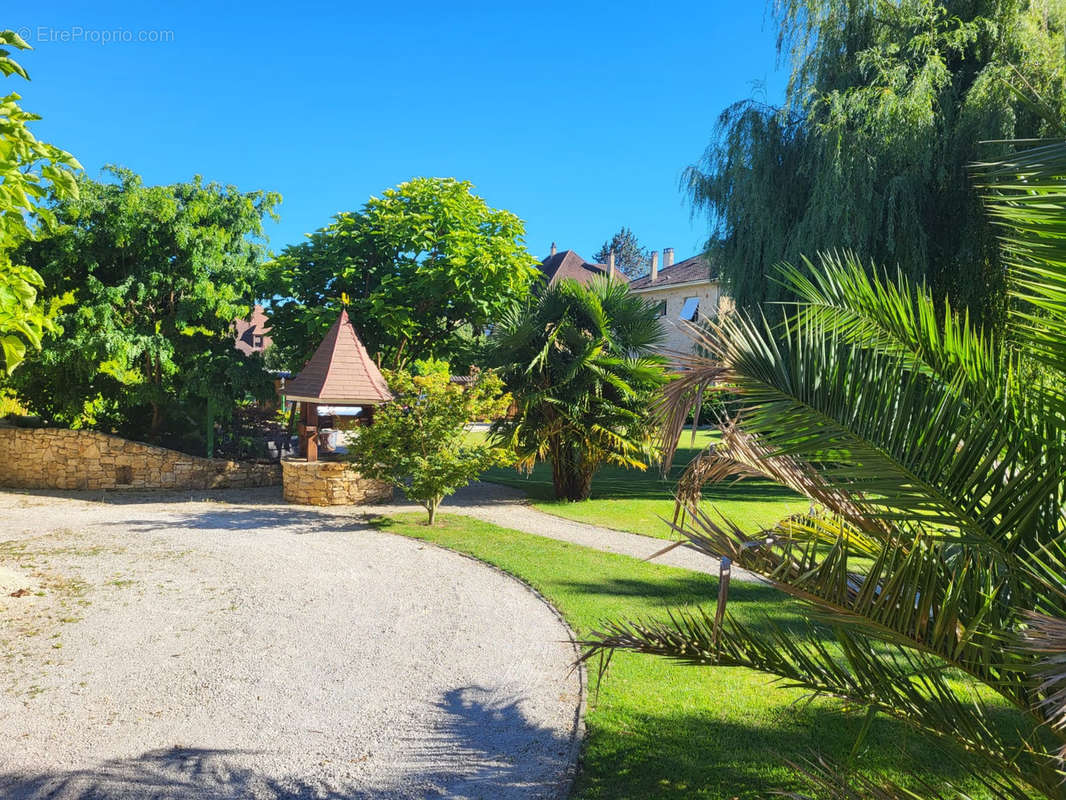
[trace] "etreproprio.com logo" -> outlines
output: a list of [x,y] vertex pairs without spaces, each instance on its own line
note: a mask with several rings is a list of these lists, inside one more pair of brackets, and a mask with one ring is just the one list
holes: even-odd
[[43,43],[86,43],[102,45],[120,43],[165,43],[174,41],[174,31],[158,29],[96,28],[81,26],[56,27],[55,26],[22,26],[15,32],[29,44]]

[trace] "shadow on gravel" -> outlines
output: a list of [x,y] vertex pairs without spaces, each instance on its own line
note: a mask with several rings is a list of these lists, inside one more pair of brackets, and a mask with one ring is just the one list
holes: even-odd
[[281,526],[292,528],[298,533],[322,533],[350,531],[367,528],[366,516],[373,506],[354,508],[351,514],[326,513],[299,507],[288,509],[244,507],[229,507],[189,513],[180,512],[163,519],[140,519],[134,518],[122,521],[122,525],[135,532],[148,532],[164,527],[197,530],[221,530],[255,532],[262,530],[271,530]]
[[[411,780],[423,783],[421,794],[416,792],[411,796],[497,798],[549,798],[566,796],[567,778],[576,755],[577,742],[553,729],[532,724],[521,711],[517,700],[497,700],[491,690],[476,685],[446,692],[436,705],[444,714],[444,725],[406,737],[412,758],[409,764]],[[575,696],[575,726],[578,700]]]
[[153,750],[135,758],[109,760],[87,769],[36,773],[11,773],[0,775],[0,796],[7,800],[166,800],[369,800],[464,797],[480,797],[504,800],[563,797],[575,753],[572,739],[528,722],[516,701],[496,702],[491,691],[477,686],[448,691],[436,704],[444,719],[431,727],[405,735],[400,761],[389,764],[389,780],[345,777],[346,765],[337,761],[328,779],[279,778],[262,774],[253,767],[261,754],[255,751],[184,748]]
[[136,758],[110,760],[89,769],[35,775],[11,774],[0,776],[0,795],[11,800],[131,800],[135,798],[152,798],[156,800],[173,800],[257,798],[276,800],[283,798],[354,798],[359,796],[326,791],[320,787],[262,777],[251,770],[234,767],[233,760],[251,755],[246,751],[179,748],[148,752]]

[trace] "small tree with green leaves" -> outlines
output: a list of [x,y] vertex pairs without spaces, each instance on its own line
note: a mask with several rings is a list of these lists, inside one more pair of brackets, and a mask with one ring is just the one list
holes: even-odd
[[474,441],[466,434],[466,424],[469,420],[498,417],[506,412],[512,397],[503,391],[503,382],[492,372],[479,373],[475,381],[466,385],[453,383],[445,362],[424,362],[417,367],[423,375],[404,371],[385,372],[385,376],[396,399],[377,409],[372,424],[359,430],[351,458],[354,466],[363,474],[403,489],[408,498],[424,506],[428,513],[428,524],[434,525],[437,510],[442,501],[490,467],[508,463],[512,458],[507,450]]

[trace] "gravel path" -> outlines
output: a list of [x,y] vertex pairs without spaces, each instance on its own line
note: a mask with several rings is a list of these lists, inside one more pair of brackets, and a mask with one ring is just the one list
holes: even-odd
[[[529,505],[525,494],[517,489],[496,484],[475,482],[444,501],[439,512],[471,516],[500,526],[550,538],[563,540],[602,551],[625,555],[640,559],[647,559],[671,543],[665,540],[574,521],[543,512]],[[717,575],[721,562],[687,546],[680,546],[653,560],[657,563]],[[759,577],[737,567],[732,567],[731,580],[760,581]],[[412,510],[412,506],[373,506],[375,513],[389,513]]]
[[307,509],[283,505],[276,489],[172,494],[50,496],[0,493],[0,727],[0,795],[8,800],[130,798],[189,800],[196,798],[548,798],[563,794],[580,739],[581,673],[569,671],[575,652],[566,627],[548,606],[518,582],[469,558],[367,528],[346,509]]

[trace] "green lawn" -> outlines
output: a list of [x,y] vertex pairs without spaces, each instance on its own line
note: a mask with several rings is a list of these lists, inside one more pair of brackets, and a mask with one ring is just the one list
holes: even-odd
[[[765,676],[739,668],[704,669],[681,666],[656,658],[623,653],[617,655],[599,691],[590,689],[586,740],[574,799],[700,798],[721,800],[766,797],[775,789],[800,789],[784,761],[809,757],[816,751],[844,761],[864,721],[861,715],[845,712],[832,700],[799,703],[799,691],[777,687]],[[380,522],[383,530],[436,543],[494,564],[536,588],[556,606],[580,637],[605,619],[662,616],[666,608],[710,602],[717,592],[715,578],[509,530],[475,520],[443,515],[435,529],[423,525],[423,515],[405,514]],[[936,786],[946,779],[965,786],[973,781],[950,766],[951,762],[900,722],[877,718],[856,765],[898,779],[897,765],[914,765]],[[760,584],[732,583],[729,610],[751,626],[764,625],[767,614],[790,627],[804,625],[800,606],[775,590]],[[970,784],[976,798],[986,796]]]
[[[481,477],[485,480],[515,487],[527,492],[535,507],[545,512],[587,523],[662,538],[677,538],[661,518],[673,519],[674,493],[677,480],[691,459],[718,437],[715,431],[697,431],[695,444],[691,444],[691,432],[683,433],[673,467],[664,479],[655,467],[645,471],[605,467],[594,478],[591,498],[583,502],[556,501],[553,497],[550,464],[539,463],[528,477],[510,469],[491,469]],[[787,489],[771,482],[750,480],[708,486],[704,492],[705,501],[744,529],[768,526],[788,515],[806,510],[809,504]]]

